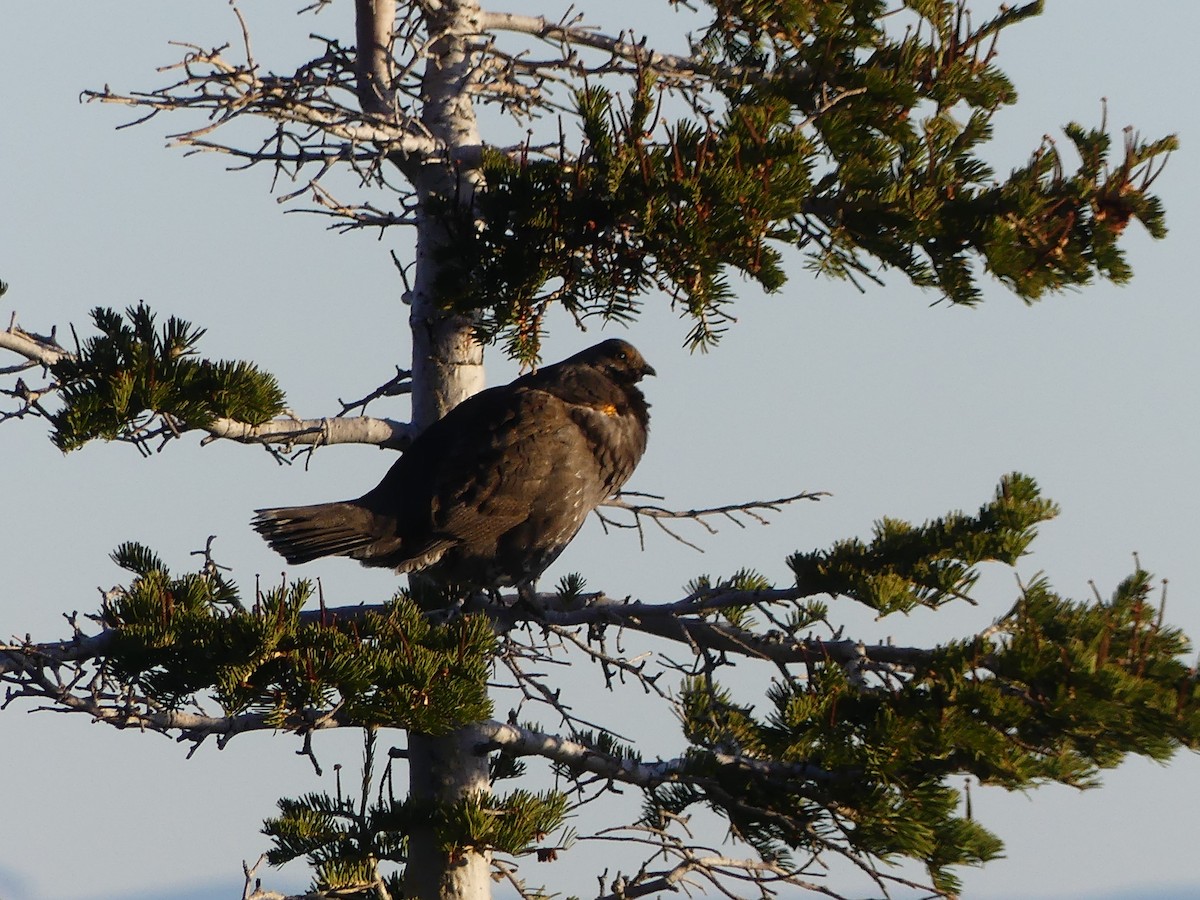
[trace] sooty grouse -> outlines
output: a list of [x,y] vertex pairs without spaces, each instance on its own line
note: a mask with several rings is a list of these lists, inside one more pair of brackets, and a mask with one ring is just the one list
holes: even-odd
[[481,588],[529,584],[558,557],[594,508],[617,492],[630,476],[646,449],[649,407],[636,383],[655,372],[630,343],[612,338],[507,384],[485,390],[467,399],[417,437],[376,487],[357,500],[258,510],[252,526],[292,565],[331,555],[350,556],[368,566],[390,567],[401,573],[423,570],[444,583]]

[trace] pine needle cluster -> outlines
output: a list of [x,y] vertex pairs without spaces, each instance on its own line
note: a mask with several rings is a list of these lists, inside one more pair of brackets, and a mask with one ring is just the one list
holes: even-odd
[[409,847],[408,836],[414,827],[434,822],[440,849],[453,859],[471,848],[517,856],[532,853],[548,833],[559,828],[566,816],[569,798],[560,791],[533,792],[518,790],[505,795],[483,793],[471,795],[454,804],[432,804],[409,799],[396,799],[390,758],[377,780],[377,732],[372,729],[364,733],[364,758],[358,790],[342,792],[340,777],[337,795],[314,793],[279,801],[279,815],[265,821],[263,831],[274,844],[266,859],[275,866],[303,857],[314,870],[313,890],[348,897],[377,898],[376,886],[383,884],[393,898],[405,896],[402,885]]
[[114,631],[114,643],[105,664],[113,674],[151,702],[173,708],[196,701],[201,693],[209,691],[227,716],[262,713],[273,727],[301,730],[335,709],[337,722],[410,729],[429,734],[443,734],[460,725],[486,718],[491,713],[485,682],[496,640],[486,619],[464,616],[444,625],[434,624],[403,591],[382,608],[353,616],[306,612],[302,609],[315,595],[313,583],[304,580],[281,584],[260,594],[249,609],[242,604],[238,590],[216,570],[173,576],[157,556],[139,544],[123,544],[112,555],[117,564],[136,575],[127,588],[110,594],[101,613],[102,622]]
[[121,314],[103,307],[92,310],[92,319],[100,334],[84,340],[73,355],[65,356],[52,366],[63,406],[51,416],[53,443],[68,452],[96,438],[131,441],[143,446],[155,424],[153,436],[172,436],[191,428],[202,428],[218,418],[230,418],[257,425],[282,412],[285,397],[274,377],[248,362],[203,359],[196,356],[196,346],[206,331],[172,315],[160,329],[156,328],[156,315],[142,302]]

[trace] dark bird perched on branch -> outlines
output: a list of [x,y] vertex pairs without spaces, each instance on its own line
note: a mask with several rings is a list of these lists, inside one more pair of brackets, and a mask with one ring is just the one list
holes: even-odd
[[480,588],[529,584],[558,557],[594,508],[615,494],[630,476],[647,447],[648,405],[636,383],[655,372],[630,343],[612,338],[559,362],[468,398],[420,434],[375,488],[354,501],[258,510],[252,525],[291,565],[330,555],[350,556],[368,566],[390,567],[401,573],[423,570],[442,583]]

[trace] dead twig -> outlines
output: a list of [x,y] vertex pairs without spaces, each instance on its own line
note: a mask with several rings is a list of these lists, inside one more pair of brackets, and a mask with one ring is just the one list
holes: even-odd
[[746,524],[741,517],[748,518],[761,525],[771,524],[764,513],[778,513],[782,507],[802,500],[817,501],[831,495],[825,491],[803,492],[772,500],[756,500],[713,507],[675,510],[655,504],[630,502],[626,497],[640,497],[656,500],[664,500],[661,495],[630,491],[622,491],[601,506],[623,510],[631,514],[633,522],[622,522],[595,510],[607,534],[608,527],[638,530],[640,547],[645,550],[645,540],[642,519],[648,519],[674,539],[700,552],[702,548],[685,538],[665,522],[675,520],[690,520],[696,522],[711,535],[718,534],[718,529],[707,520],[719,516],[744,529]]

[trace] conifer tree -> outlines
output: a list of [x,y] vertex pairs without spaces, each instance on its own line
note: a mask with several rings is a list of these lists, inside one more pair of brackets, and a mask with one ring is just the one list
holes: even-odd
[[[1085,785],[1132,752],[1161,760],[1200,741],[1200,705],[1186,638],[1155,607],[1153,578],[1139,568],[1106,601],[1074,602],[1035,579],[987,631],[934,647],[870,645],[842,633],[825,598],[851,599],[882,616],[969,601],[983,564],[1015,564],[1056,508],[1027,474],[999,474],[998,488],[979,508],[916,524],[881,517],[872,536],[790,555],[791,582],[775,585],[750,570],[693,581],[679,599],[617,601],[569,576],[525,604],[501,593],[453,597],[425,583],[332,606],[303,578],[248,591],[207,556],[196,572],[172,572],[152,547],[123,542],[111,556],[129,577],[70,638],[6,645],[0,672],[12,696],[197,743],[270,728],[307,742],[321,728],[361,728],[365,752],[356,788],[284,799],[266,824],[272,864],[307,858],[316,897],[488,898],[494,877],[526,897],[544,896],[519,862],[528,857],[569,864],[572,810],[618,789],[641,793],[641,813],[619,826],[646,851],[629,869],[578,874],[579,895],[632,899],[692,886],[756,892],[787,885],[837,897],[839,889],[810,875],[816,862],[841,857],[884,889],[911,883],[886,864],[918,861],[933,894],[954,896],[961,866],[985,863],[1001,851],[999,839],[962,809],[961,777],[1018,790],[1048,783]],[[364,400],[317,420],[286,416],[283,388],[255,363],[206,359],[202,328],[139,303],[123,311],[97,307],[74,345],[14,327],[0,334],[0,347],[30,364],[5,368],[6,418],[44,417],[64,452],[98,439],[156,449],[188,434],[274,448],[363,443],[398,449],[480,386],[485,345],[535,365],[552,307],[584,320],[635,323],[643,303],[664,301],[685,313],[687,344],[714,351],[731,320],[734,275],[779,292],[787,254],[799,254],[816,273],[866,284],[888,267],[955,305],[979,302],[981,278],[997,278],[1028,303],[1065,288],[1131,277],[1118,240],[1132,219],[1161,238],[1164,214],[1150,187],[1175,139],[1113,141],[1105,124],[1065,128],[1071,155],[1049,140],[1003,178],[980,157],[997,112],[1017,99],[996,58],[1004,31],[1038,15],[1041,3],[1002,8],[984,20],[957,2],[853,0],[717,0],[678,7],[691,32],[687,53],[667,53],[639,34],[590,28],[587,10],[562,20],[484,8],[475,0],[314,0],[306,11],[353,20],[353,42],[318,37],[314,58],[285,74],[253,55],[248,24],[227,48],[189,47],[166,87],[86,92],[90,100],[178,118],[177,144],[270,169],[342,229],[372,229],[414,248],[414,265],[403,268],[412,353],[371,397],[411,393],[410,422],[367,417]],[[642,690],[679,718],[687,744],[671,759],[655,759],[577,714],[539,665],[569,656],[594,662],[613,691]],[[731,659],[757,660],[776,674],[754,704],[722,683]],[[625,657],[611,637],[622,628],[670,647],[668,667]],[[729,845],[719,853],[685,824],[700,813],[722,822]],[[529,704],[504,719],[489,684],[503,677]],[[629,498],[617,503],[639,523],[672,514]],[[687,514],[753,512],[776,501]],[[347,197],[342,171],[352,172],[363,192]],[[248,878],[247,898],[277,897]],[[486,129],[475,116],[483,105],[499,112]],[[559,723],[550,727],[524,717],[527,707]],[[556,787],[530,788],[548,770]]]

